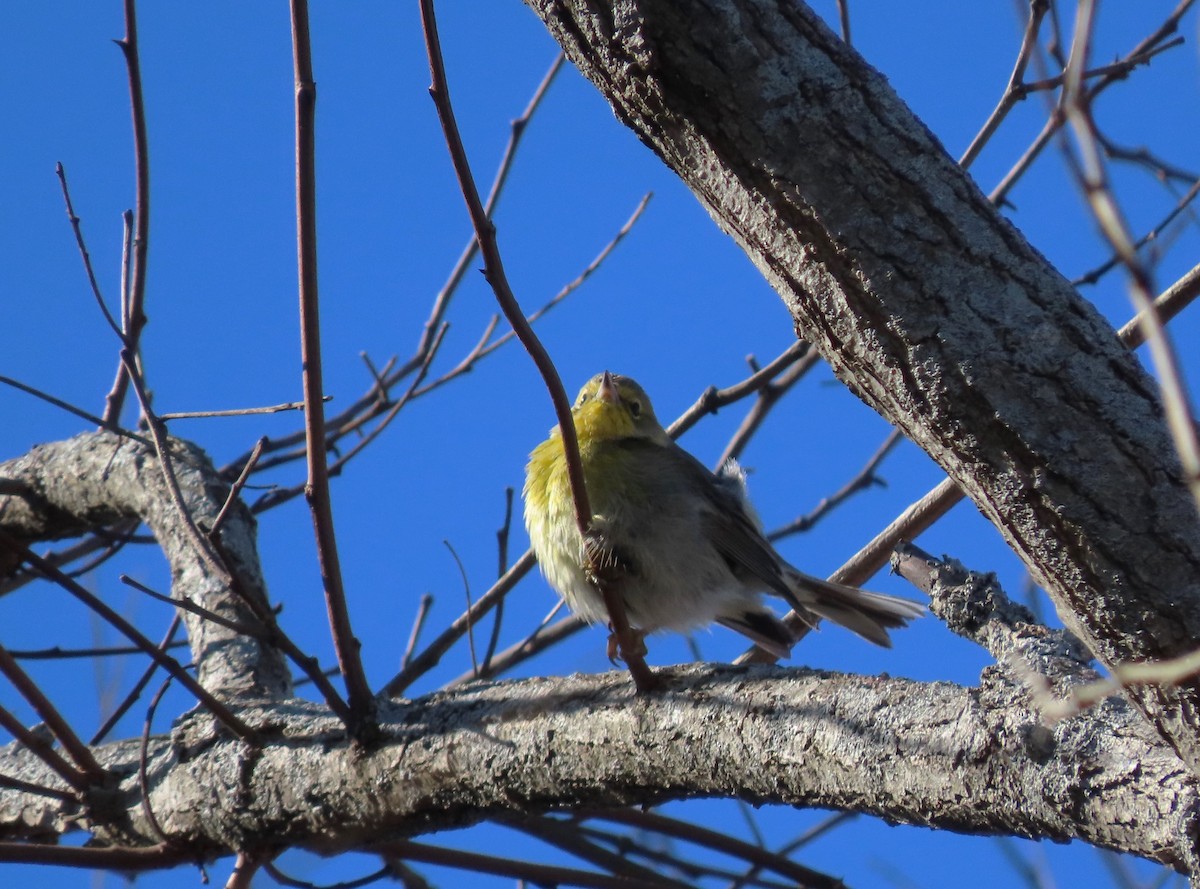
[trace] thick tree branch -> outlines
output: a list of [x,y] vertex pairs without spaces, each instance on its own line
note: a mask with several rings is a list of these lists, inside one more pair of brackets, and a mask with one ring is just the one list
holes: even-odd
[[[736,796],[747,800],[870,812],[892,820],[967,832],[1083,840],[1186,869],[1197,819],[1195,780],[1133,709],[1116,700],[1049,729],[1040,726],[1016,683],[989,680],[981,689],[772,667],[695,666],[669,670],[666,690],[651,701],[637,698],[623,673],[491,684],[380,707],[382,743],[369,753],[351,743],[341,723],[319,706],[299,701],[264,711],[277,737],[251,760],[245,747],[214,734],[209,717],[195,715],[149,745],[150,804],[167,836],[199,854],[220,855],[298,845],[326,853],[499,817],[576,806],[584,787],[589,808],[693,797]],[[103,767],[126,778],[114,793],[120,834],[94,824],[100,841],[153,845],[157,840],[143,816],[135,777],[138,744],[126,741],[97,750]],[[64,829],[60,801],[6,789],[0,793],[0,835],[7,839],[42,837]],[[0,750],[0,772],[23,781],[58,787],[61,782],[36,755],[11,746]]]
[[[528,0],[576,64],[612,104],[618,116],[680,174],[721,226],[737,240],[788,304],[796,324],[849,386],[932,455],[1002,533],[1053,599],[1071,628],[1105,664],[1162,659],[1186,653],[1200,636],[1200,522],[1184,488],[1153,381],[1121,346],[1108,323],[1004,220],[876,72],[803,6],[774,0]],[[1195,772],[1200,773],[1200,681],[1132,690],[1130,695]]]

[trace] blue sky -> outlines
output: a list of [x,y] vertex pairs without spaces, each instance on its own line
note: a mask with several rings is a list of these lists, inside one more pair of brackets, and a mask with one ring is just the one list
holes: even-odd
[[[291,48],[284,4],[146,4],[139,12],[154,192],[144,357],[159,411],[248,407],[300,398],[293,201]],[[766,362],[792,342],[791,323],[780,301],[670,171],[619,124],[589,84],[567,67],[530,128],[497,214],[500,243],[516,294],[528,309],[542,303],[585,268],[651,190],[648,212],[595,276],[537,327],[571,391],[604,367],[639,378],[664,419],[676,416],[709,385],[727,386],[745,376],[747,354]],[[99,413],[116,365],[117,347],[90,295],[63,208],[53,165],[63,162],[102,288],[112,302],[120,270],[121,212],[134,201],[130,129],[123,63],[111,40],[123,33],[119,2],[7,4],[1,11],[0,93],[7,127],[0,143],[0,372]],[[314,3],[312,22],[318,102],[320,276],[326,385],[336,411],[371,385],[360,352],[378,364],[412,354],[433,298],[471,233],[431,104],[415,3]],[[334,484],[335,515],[351,612],[375,686],[394,673],[421,594],[435,595],[430,628],[458,616],[466,596],[448,541],[462,560],[474,596],[494,579],[505,486],[520,487],[525,457],[554,422],[543,387],[525,353],[505,347],[455,383],[413,404]],[[956,157],[961,154],[1002,93],[1019,41],[1024,3],[851,2],[854,42]],[[754,497],[768,527],[805,513],[859,470],[890,429],[821,368],[798,386],[745,453]],[[523,4],[442,4],[439,15],[453,97],[477,177],[489,181],[515,118],[553,60],[557,46]],[[862,886],[1010,886],[1018,879],[997,842],[885,825],[863,818],[814,844],[801,860]],[[1144,145],[1182,168],[1200,171],[1195,13],[1182,23],[1187,43],[1107,92],[1096,113],[1107,133],[1132,146]],[[988,657],[929,618],[901,634],[887,653],[831,628],[804,642],[794,660],[823,668],[973,683]],[[887,481],[780,549],[812,573],[828,573],[943,476],[917,448],[904,443],[881,470]],[[1010,218],[1070,278],[1098,265],[1107,255],[1079,195],[1067,186],[1060,152],[1052,148],[1011,195]],[[300,499],[261,517],[260,540],[268,584],[295,639],[332,663],[307,510]],[[83,645],[113,635],[54,593],[27,588],[0,601],[0,641],[13,648]],[[1024,569],[970,505],[960,506],[918,542],[997,575],[1013,594],[1025,587]],[[99,719],[96,689],[124,688],[138,664],[39,665],[36,674],[87,734]],[[0,388],[0,458],[82,430],[82,422],[12,389]],[[282,436],[298,427],[296,415],[178,422],[171,430],[202,445],[219,465],[248,449],[259,435]],[[971,170],[985,192],[994,187],[1039,129],[1046,111],[1036,95],[1017,108]],[[1104,6],[1094,59],[1098,65],[1129,51],[1175,4],[1146,0]],[[471,349],[496,308],[481,276],[470,272],[448,315],[451,325],[435,376]],[[1176,200],[1145,171],[1119,167],[1114,182],[1137,234],[1158,223]],[[1062,886],[1103,878],[1094,849],[1015,845]],[[524,666],[517,675],[607,670],[602,630]],[[531,576],[509,599],[503,643],[522,638],[556,602],[540,578]],[[156,636],[170,616],[102,570],[89,582]],[[1162,288],[1194,264],[1200,237],[1190,220],[1172,230],[1156,275]],[[743,413],[734,406],[686,434],[684,445],[711,463]],[[350,878],[371,864],[294,855],[280,865],[318,883]],[[782,843],[825,816],[776,808],[755,814],[770,842]],[[1124,280],[1118,273],[1083,291],[1117,325],[1131,314]],[[481,851],[513,850],[513,834],[490,828],[436,840]],[[728,661],[744,649],[740,638],[719,629],[695,638],[706,658]],[[163,589],[168,581],[156,551],[132,555],[121,569]],[[1200,373],[1195,319],[1183,318],[1174,335],[1193,382]],[[413,691],[421,694],[470,668],[464,644]],[[741,827],[732,803],[706,802],[691,807],[693,816]],[[654,639],[653,664],[690,659],[683,639]],[[13,870],[44,885],[80,885],[84,873]],[[880,576],[871,588],[908,595],[900,578]],[[188,875],[144,876],[144,886],[181,885]],[[294,485],[303,469],[293,465],[270,480]],[[512,558],[527,544],[517,521]],[[833,0],[815,6],[832,21]]]

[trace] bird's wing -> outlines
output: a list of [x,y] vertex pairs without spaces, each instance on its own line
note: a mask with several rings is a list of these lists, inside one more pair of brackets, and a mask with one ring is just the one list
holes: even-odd
[[768,590],[789,600],[793,597],[784,577],[781,561],[760,530],[756,517],[748,501],[743,478],[737,471],[715,475],[695,458],[676,445],[670,451],[670,457],[696,490],[704,491],[699,519],[702,532],[726,561],[735,575],[741,579],[755,578]]

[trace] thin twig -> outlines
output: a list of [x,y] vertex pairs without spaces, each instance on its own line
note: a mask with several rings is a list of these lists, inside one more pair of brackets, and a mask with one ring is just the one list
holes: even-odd
[[777,379],[768,382],[758,389],[755,402],[731,437],[717,463],[718,467],[739,458],[747,445],[772,410],[789,390],[812,370],[820,360],[819,354],[814,350],[806,350],[802,356],[780,373]]
[[494,874],[530,882],[539,885],[568,885],[601,889],[662,889],[663,881],[648,882],[622,877],[617,877],[566,867],[552,866],[510,858],[501,857],[419,843],[409,840],[397,840],[377,846],[376,850],[392,853],[406,860],[453,867],[465,871]]
[[418,609],[414,619],[406,647],[401,659],[401,670],[407,668],[410,662],[434,599],[430,593],[423,593],[419,601]]
[[1079,0],[1075,29],[1076,40],[1068,63],[1062,104],[1075,136],[1082,160],[1072,166],[1102,232],[1126,269],[1130,280],[1130,295],[1139,316],[1152,361],[1157,371],[1168,425],[1188,484],[1196,504],[1200,508],[1200,443],[1181,369],[1162,322],[1154,306],[1150,277],[1138,256],[1122,212],[1111,190],[1097,143],[1095,125],[1090,108],[1090,99],[1083,86],[1082,75],[1089,53],[1095,14],[1094,0]]
[[467,608],[466,613],[468,617],[466,631],[473,672],[477,673],[479,668],[475,647],[474,636],[474,628],[469,617],[472,611],[472,606],[469,582],[465,568],[460,558],[448,540],[443,540],[443,543],[449,551],[457,565],[463,582]]
[[215,541],[219,535],[220,529],[239,497],[241,492],[248,480],[250,475],[261,456],[267,440],[265,436],[259,438],[251,452],[250,456],[237,478],[231,486],[226,499],[207,533],[210,541]]
[[316,86],[313,75],[307,0],[290,0],[294,68],[297,223],[302,366],[308,477],[306,493],[313,521],[321,579],[336,656],[347,689],[350,718],[349,730],[356,738],[365,739],[375,731],[375,707],[349,617],[335,533],[325,447],[326,438],[323,400],[317,267],[316,175],[315,168],[315,118]]
[[772,871],[805,887],[833,887],[841,884],[832,878],[791,861],[785,856],[737,839],[728,834],[685,822],[656,813],[629,808],[597,810],[581,813],[584,818],[597,818],[678,839],[738,858]]
[[[1134,246],[1139,251],[1148,243],[1157,240],[1163,230],[1175,220],[1192,202],[1200,193],[1200,178],[1192,183],[1188,190],[1160,222],[1139,239]],[[1114,268],[1122,264],[1121,257],[1115,252],[1108,260],[1071,281],[1072,285],[1077,286],[1093,284]]]
[[478,679],[487,679],[502,675],[524,661],[570,637],[588,625],[584,620],[574,615],[569,615],[548,626],[540,626],[526,638],[495,655],[490,661],[486,661],[479,670],[466,673],[447,683],[446,688],[453,688]]
[[113,317],[101,292],[81,228],[81,221],[74,209],[63,164],[59,161],[56,165],[56,174],[59,179],[68,218],[75,236],[77,247],[81,256],[91,291],[105,319],[120,339],[124,342],[124,335],[121,328]]
[[267,641],[270,637],[269,629],[261,625],[232,620],[194,603],[191,599],[185,596],[174,597],[160,593],[125,574],[118,576],[121,582],[158,601],[179,608],[232,631],[260,641]]
[[[296,410],[303,410],[305,406],[303,402],[287,402],[269,406],[250,408],[203,411],[174,412],[158,414],[159,419],[165,422],[170,420],[228,417],[270,414]],[[333,397],[326,395],[323,400],[328,403]]]
[[241,739],[255,746],[261,746],[262,741],[257,732],[245,723],[190,676],[176,660],[168,656],[124,618],[96,596],[4,531],[0,529],[0,545],[17,555],[97,614],[133,642],[178,681],[208,709],[215,718]]
[[136,433],[118,427],[114,424],[107,424],[103,418],[97,416],[33,387],[11,378],[0,376],[0,383],[20,390],[49,403],[97,426],[146,445],[150,447],[150,440]]
[[[113,711],[88,742],[92,745],[99,744],[112,730],[120,719],[132,708],[158,668],[158,662],[152,661],[124,699]],[[174,614],[168,629],[158,647],[164,653],[172,646],[175,635],[182,623],[182,617],[178,611]],[[138,653],[143,650],[139,646]]]
[[[553,362],[525,317],[509,285],[496,239],[494,225],[480,200],[451,104],[432,0],[420,0],[422,24],[430,66],[431,80],[430,90],[484,261],[484,275],[494,292],[503,312],[537,367],[548,389],[557,419],[564,451],[578,531],[585,542],[585,551],[591,535],[592,514],[588,500],[569,400]],[[640,694],[652,690],[657,684],[642,654],[644,648],[631,630],[622,601],[612,582],[598,582],[597,586],[604,599],[619,648]]]
[[85,792],[92,783],[84,773],[61,756],[53,747],[48,740],[28,729],[11,713],[0,705],[0,728],[4,729],[17,741],[28,749],[70,786],[81,793]]
[[527,550],[496,583],[476,601],[471,610],[458,618],[442,631],[436,639],[404,666],[402,670],[385,685],[383,693],[392,697],[399,695],[413,682],[437,665],[445,653],[465,634],[467,626],[478,623],[495,605],[498,600],[509,592],[516,583],[526,575],[536,562],[532,552]]
[[7,649],[0,645],[0,670],[38,715],[77,767],[89,784],[102,785],[107,781],[108,773],[95,758],[91,750],[78,736],[49,699],[16,661]]
[[809,353],[812,347],[807,343],[799,341],[793,343],[767,365],[756,371],[748,378],[728,388],[719,390],[711,386],[701,394],[697,401],[666,428],[672,438],[677,439],[694,426],[706,414],[716,413],[719,409],[757,392],[767,385],[786,369]]
[[959,160],[959,166],[968,169],[991,138],[1012,109],[1028,93],[1023,87],[1024,73],[1033,53],[1042,22],[1049,8],[1049,0],[1029,0],[1029,15],[1016,61],[1001,100]]
[[168,676],[150,701],[143,724],[140,741],[138,765],[138,777],[140,793],[140,806],[151,828],[151,832],[162,842],[169,842],[169,838],[163,829],[154,812],[150,800],[150,792],[147,765],[149,743],[154,717],[158,706],[171,684],[171,677]]
[[893,429],[885,440],[858,473],[837,491],[833,494],[823,499],[807,514],[798,518],[767,535],[769,541],[775,542],[788,535],[808,531],[827,514],[855,494],[872,486],[882,483],[876,474],[879,466],[889,453],[902,440],[903,435],[899,429]]
[[[560,70],[564,61],[564,55],[559,52],[540,82],[522,114],[511,123],[509,140],[492,182],[483,212],[490,218],[501,195],[516,157],[518,148],[530,122]],[[472,236],[460,255],[445,283],[437,295],[432,312],[426,322],[416,355],[418,364],[429,349],[435,332],[440,326],[448,308],[449,302],[478,253],[479,245],[478,239]]]
[[[498,576],[502,576],[507,569],[509,532],[511,527],[514,497],[514,489],[509,485],[505,490],[505,512],[503,524],[497,532],[498,564]],[[486,673],[497,647],[503,621],[504,607],[504,598],[497,603],[488,645],[481,669],[481,673]]]
[[[127,306],[123,313],[126,323],[122,333],[122,351],[129,351],[136,359],[140,352],[140,336],[147,320],[144,311],[149,240],[150,196],[149,152],[141,74],[135,0],[124,0],[125,36],[116,42],[122,52],[127,68],[134,140],[135,176],[135,211]],[[118,424],[129,382],[129,369],[123,358],[119,361],[113,386],[106,398],[105,429]]]
[[29,794],[48,797],[72,804],[77,801],[77,796],[73,793],[64,790],[30,782],[0,774],[0,786]]

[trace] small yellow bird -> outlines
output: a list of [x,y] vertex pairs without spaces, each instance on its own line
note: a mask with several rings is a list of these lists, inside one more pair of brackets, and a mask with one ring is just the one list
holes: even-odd
[[[818,579],[789,566],[766,539],[747,495],[744,472],[733,462],[714,474],[672,440],[656,418],[646,393],[633,379],[605,372],[592,378],[579,393],[572,410],[595,531],[606,547],[605,562],[616,567],[629,623],[641,634],[667,629],[683,633],[717,622],[748,637],[763,649],[781,658],[789,657],[792,637],[784,623],[760,601],[762,592],[781,597],[805,620],[815,614],[844,626],[875,644],[891,646],[887,630],[903,626],[926,610],[919,603]],[[576,526],[561,432],[557,427],[531,454],[524,489],[526,526],[543,574],[576,614],[591,622],[609,622],[605,601],[586,576],[583,540]]]

